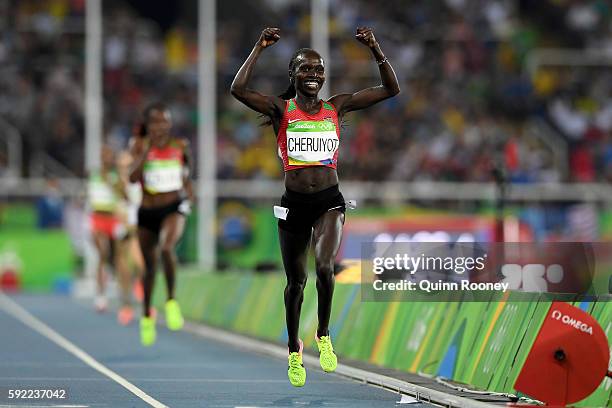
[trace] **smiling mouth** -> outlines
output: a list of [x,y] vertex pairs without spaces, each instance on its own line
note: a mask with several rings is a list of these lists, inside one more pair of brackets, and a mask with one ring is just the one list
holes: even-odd
[[306,88],[314,89],[319,87],[319,82],[315,80],[307,80],[303,82]]

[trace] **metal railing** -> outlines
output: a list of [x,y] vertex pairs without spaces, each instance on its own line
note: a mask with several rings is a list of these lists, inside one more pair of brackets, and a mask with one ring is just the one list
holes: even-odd
[[76,174],[67,167],[43,151],[40,151],[35,153],[30,161],[29,170],[31,176],[35,178],[52,177],[66,179],[75,179],[77,178]]
[[[374,182],[346,181],[341,183],[341,189],[346,199],[365,200],[375,200],[381,202],[406,202],[422,200],[443,201],[491,201],[497,198],[497,187],[495,183],[419,182]],[[506,200],[511,201],[542,202],[560,202],[573,201],[612,204],[612,185],[605,183],[547,183],[515,184],[509,183],[507,187]],[[219,180],[217,184],[217,198],[271,199],[276,200],[282,195],[284,188],[282,181],[226,180]],[[47,183],[46,178],[0,178],[0,191],[6,196],[27,198],[43,194]],[[79,196],[86,192],[86,180],[78,178],[59,178],[59,187],[65,196]]]
[[556,48],[538,48],[530,51],[526,57],[524,67],[524,72],[533,78],[536,73],[541,66],[556,66],[579,67],[608,66],[612,65],[612,55],[606,53],[599,49],[590,49],[584,50],[578,49]]

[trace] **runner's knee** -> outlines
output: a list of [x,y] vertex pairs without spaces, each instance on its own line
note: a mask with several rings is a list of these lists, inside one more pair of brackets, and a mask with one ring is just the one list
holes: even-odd
[[317,278],[321,280],[327,280],[334,276],[334,264],[333,260],[316,260],[316,268]]
[[307,281],[306,275],[302,276],[304,277],[293,278],[288,280],[287,282],[287,286],[286,286],[288,294],[295,296],[302,295]]
[[167,259],[172,259],[174,256],[174,245],[164,244],[161,249],[161,256]]

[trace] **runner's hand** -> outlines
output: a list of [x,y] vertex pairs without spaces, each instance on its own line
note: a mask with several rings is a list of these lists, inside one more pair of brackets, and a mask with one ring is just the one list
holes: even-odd
[[373,29],[369,27],[361,27],[357,28],[355,37],[358,41],[367,46],[371,48],[376,46],[377,42],[374,36]]
[[263,30],[261,34],[257,44],[261,46],[262,48],[266,48],[276,43],[280,38],[280,28],[272,28],[268,27]]

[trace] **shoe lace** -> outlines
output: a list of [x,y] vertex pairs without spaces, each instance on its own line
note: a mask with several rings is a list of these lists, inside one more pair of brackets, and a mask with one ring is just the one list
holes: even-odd
[[289,361],[289,366],[294,369],[296,368],[300,368],[302,365],[299,358],[299,353],[295,352],[291,353],[290,352]]
[[333,352],[333,347],[329,336],[322,336],[319,340],[320,347],[321,351],[321,353],[329,353]]

